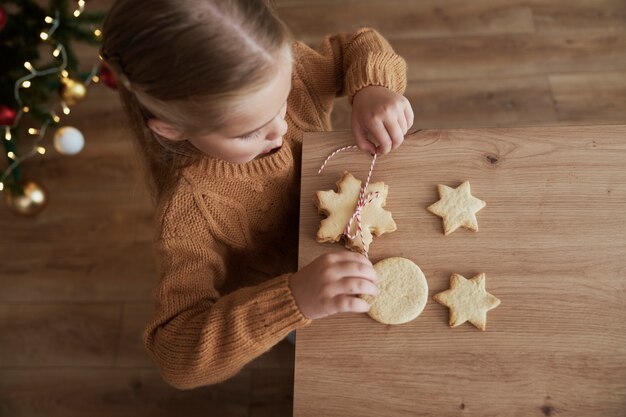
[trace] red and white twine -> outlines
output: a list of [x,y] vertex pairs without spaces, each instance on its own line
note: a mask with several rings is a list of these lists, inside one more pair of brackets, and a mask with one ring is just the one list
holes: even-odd
[[[365,192],[369,184],[377,157],[374,153],[366,181],[361,187],[355,210],[344,229],[343,235],[354,241],[358,236],[362,241],[366,258],[368,255],[363,237],[362,224],[362,212],[363,208],[379,197],[380,192],[370,192],[366,197]],[[355,144],[349,146],[345,146],[332,152],[325,160],[318,171],[318,175],[322,172],[329,160],[338,153],[347,149],[358,148]],[[349,234],[355,219],[357,223],[356,232],[354,235]]]

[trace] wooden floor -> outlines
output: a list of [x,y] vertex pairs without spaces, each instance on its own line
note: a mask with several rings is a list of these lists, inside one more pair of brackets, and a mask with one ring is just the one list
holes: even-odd
[[[16,217],[1,203],[0,207],[0,416],[220,416],[287,416],[291,415],[294,347],[285,341],[244,369],[238,376],[220,385],[181,392],[164,384],[143,350],[140,334],[152,311],[151,291],[156,279],[152,249],[152,210],[139,176],[116,95],[100,84],[89,89],[87,100],[76,108],[62,124],[76,126],[86,135],[86,148],[78,155],[70,158],[51,151],[23,166],[24,173],[44,185],[49,192],[49,207],[33,220]],[[276,0],[281,14],[298,37],[315,46],[324,34],[369,26],[377,28],[409,63],[408,95],[416,114],[415,128],[604,124],[626,124],[626,2],[622,0],[385,0]],[[349,127],[349,107],[345,99],[338,99],[334,116],[335,130]],[[79,49],[84,63],[95,62],[95,50]],[[87,7],[107,9],[111,0],[93,1]]]

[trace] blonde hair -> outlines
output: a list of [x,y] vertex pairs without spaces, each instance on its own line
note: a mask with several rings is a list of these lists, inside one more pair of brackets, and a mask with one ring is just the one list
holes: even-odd
[[167,194],[177,182],[181,169],[200,160],[204,155],[187,141],[170,141],[161,137],[148,128],[147,121],[151,118],[157,118],[175,126],[187,135],[218,130],[228,121],[227,117],[245,97],[263,88],[275,73],[282,53],[291,54],[292,34],[277,15],[268,0],[117,0],[104,21],[101,55],[117,76],[120,98],[127,115],[142,158],[151,194],[155,203]]

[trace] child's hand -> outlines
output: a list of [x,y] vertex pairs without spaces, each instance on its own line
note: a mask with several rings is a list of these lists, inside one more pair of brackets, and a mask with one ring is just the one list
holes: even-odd
[[[361,89],[354,95],[353,100],[351,121],[352,129],[358,147],[372,154],[385,154],[401,145],[407,132],[413,123],[414,115],[409,101],[403,96],[387,88],[379,86],[369,86]],[[380,146],[376,146],[366,138],[367,132],[372,135]]]
[[370,261],[363,255],[345,250],[338,252],[325,254],[320,256],[291,276],[289,285],[296,302],[301,311],[307,318],[314,319],[320,318],[340,312],[367,312],[371,306],[364,300],[355,295],[360,294],[368,294],[376,297],[379,292],[377,285],[378,277]]

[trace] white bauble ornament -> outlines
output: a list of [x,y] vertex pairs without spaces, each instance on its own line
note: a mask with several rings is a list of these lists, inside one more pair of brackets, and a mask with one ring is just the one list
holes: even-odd
[[79,153],[82,149],[84,145],[84,136],[79,130],[73,127],[67,126],[58,129],[54,135],[54,147],[60,154],[71,155]]

